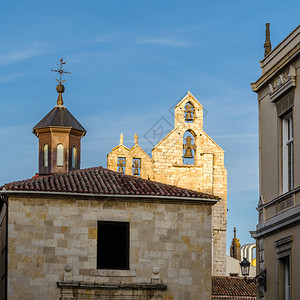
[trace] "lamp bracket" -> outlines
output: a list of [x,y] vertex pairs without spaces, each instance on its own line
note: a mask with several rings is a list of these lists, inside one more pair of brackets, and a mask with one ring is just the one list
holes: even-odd
[[251,282],[257,283],[261,286],[263,286],[265,291],[266,291],[266,270],[264,270],[266,269],[262,270],[260,274],[256,275],[255,277],[251,279],[247,279],[247,278],[245,275],[244,277],[247,284],[253,283]]

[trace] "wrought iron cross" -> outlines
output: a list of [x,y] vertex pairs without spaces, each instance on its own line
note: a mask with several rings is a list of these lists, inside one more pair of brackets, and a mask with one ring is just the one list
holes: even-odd
[[51,71],[59,73],[59,79],[60,80],[56,79],[59,83],[60,84],[62,84],[65,80],[62,81],[61,78],[63,74],[71,74],[71,72],[64,71],[63,66],[63,65],[67,63],[65,62],[63,62],[63,58],[61,58],[60,61],[61,62],[57,64],[59,67],[59,69],[51,69]]

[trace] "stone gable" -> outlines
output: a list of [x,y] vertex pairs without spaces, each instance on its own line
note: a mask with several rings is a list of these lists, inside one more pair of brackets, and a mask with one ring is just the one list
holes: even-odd
[[[118,172],[117,162],[119,157],[126,157],[126,174],[133,175],[132,162],[134,158],[140,158],[141,162],[140,175],[142,178],[149,179],[198,191],[213,194],[220,197],[222,200],[213,207],[213,275],[225,275],[226,257],[226,238],[227,216],[227,172],[224,165],[224,150],[212,140],[203,130],[203,107],[189,91],[186,96],[175,106],[175,112],[174,129],[165,136],[152,150],[152,159],[144,151],[137,151],[133,153],[132,149],[129,151],[119,150],[126,146],[121,144],[113,149],[111,153],[108,154],[107,167]],[[186,139],[187,134],[191,137],[192,143],[192,147],[193,159],[189,160],[184,158]],[[189,109],[186,105],[190,105]],[[190,113],[189,117],[186,113]]]

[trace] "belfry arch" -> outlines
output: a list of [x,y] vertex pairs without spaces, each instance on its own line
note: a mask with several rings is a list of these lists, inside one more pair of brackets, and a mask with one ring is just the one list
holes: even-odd
[[183,135],[183,164],[192,165],[194,165],[196,161],[196,135],[194,131],[190,129],[189,129],[185,131]]
[[194,121],[195,115],[195,109],[193,104],[189,101],[190,102],[187,102],[184,108],[185,118],[185,122],[190,123],[192,123]]

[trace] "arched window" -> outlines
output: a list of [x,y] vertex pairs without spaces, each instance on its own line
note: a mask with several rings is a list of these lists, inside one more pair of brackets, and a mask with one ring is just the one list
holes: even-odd
[[48,167],[48,144],[45,144],[43,147],[43,167]]
[[77,149],[74,145],[72,148],[72,168],[77,168]]
[[63,166],[64,160],[63,158],[64,148],[62,144],[58,144],[57,147],[57,161],[56,165],[59,166]]
[[194,117],[195,111],[194,106],[189,102],[187,102],[184,109],[185,115],[185,122],[192,123],[194,121]]
[[189,130],[185,132],[183,138],[183,164],[189,164],[191,165],[195,163],[195,153],[196,149],[195,142],[195,137]]

